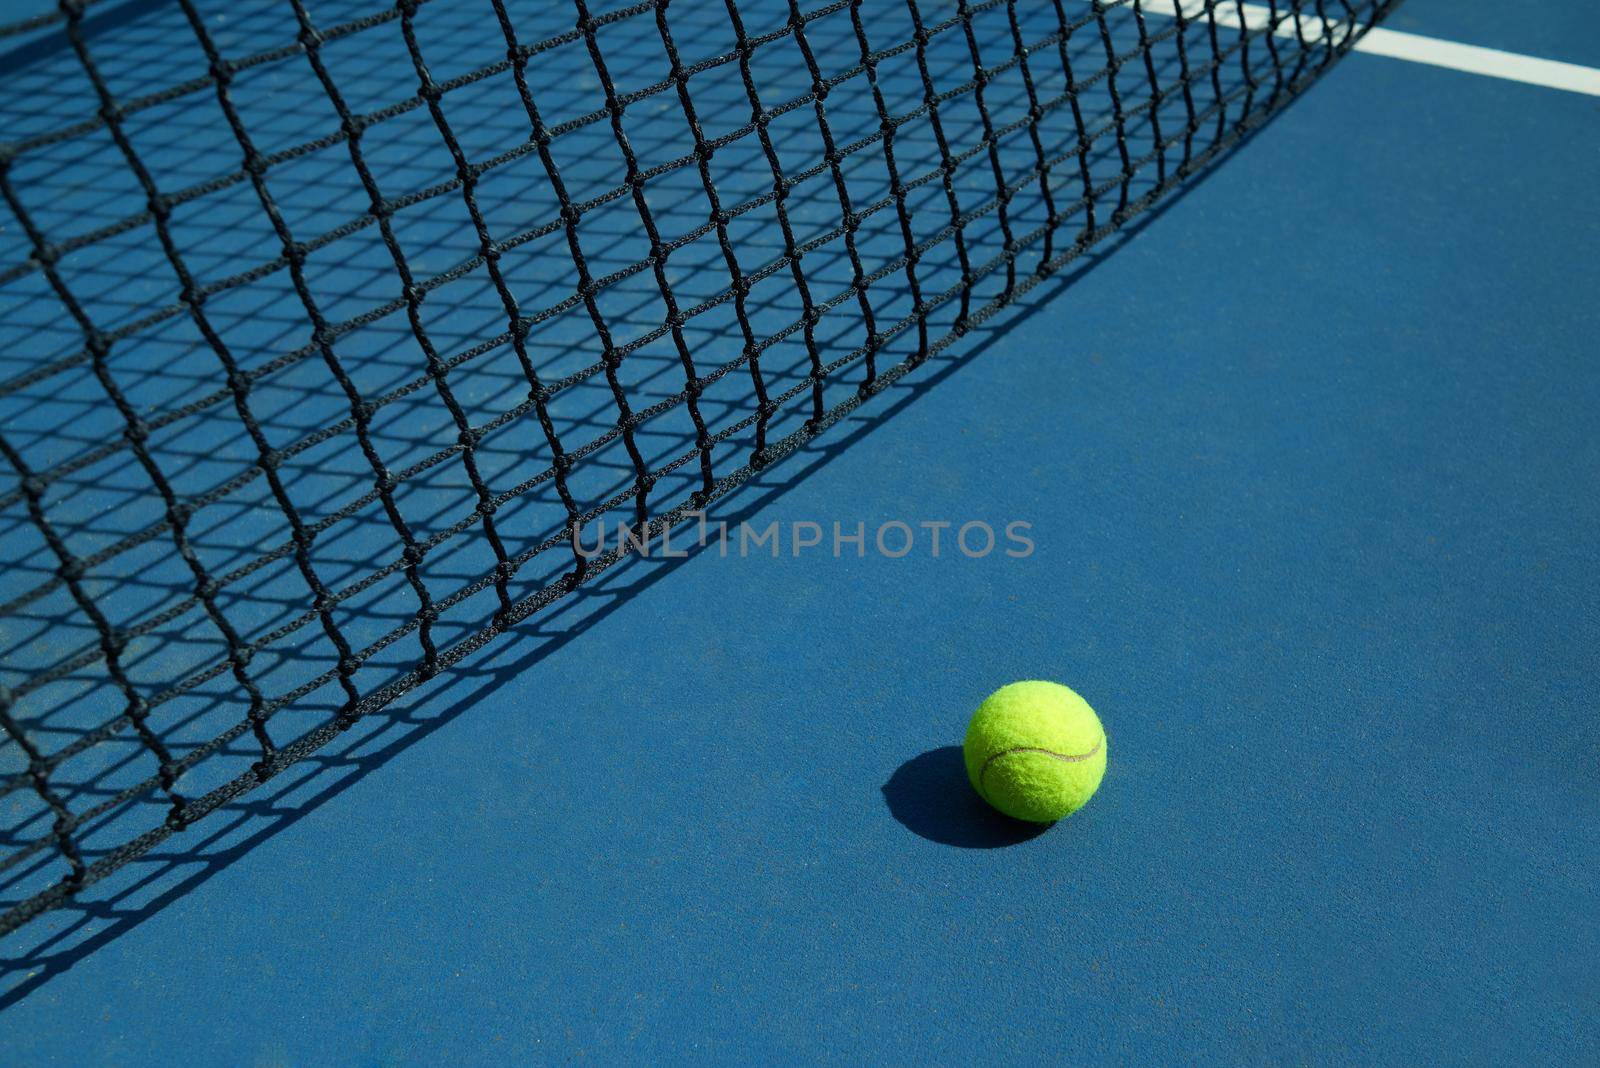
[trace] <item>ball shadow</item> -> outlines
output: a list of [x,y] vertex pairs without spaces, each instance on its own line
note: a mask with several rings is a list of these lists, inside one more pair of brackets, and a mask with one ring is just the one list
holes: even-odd
[[980,799],[968,781],[960,746],[947,746],[920,754],[901,765],[881,788],[891,815],[906,828],[924,838],[940,844],[966,848],[997,848],[1019,844],[1042,834],[1050,825],[1023,822],[999,814]]

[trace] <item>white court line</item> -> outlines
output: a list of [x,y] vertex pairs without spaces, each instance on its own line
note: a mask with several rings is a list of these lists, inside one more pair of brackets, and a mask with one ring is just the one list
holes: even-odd
[[[1600,69],[1441,40],[1377,27],[1368,31],[1355,46],[1356,51],[1456,70],[1463,72],[1600,97]],[[1236,29],[1240,26],[1239,9],[1243,8],[1245,28],[1258,31],[1271,25],[1271,10],[1263,5],[1220,2],[1214,7],[1217,25]],[[1150,14],[1173,16],[1180,10],[1176,0],[1142,0],[1141,9]],[[1309,40],[1322,39],[1321,20],[1309,13],[1300,14],[1301,26]],[[1182,0],[1182,13],[1191,20],[1205,17],[1205,0]],[[1276,36],[1296,37],[1295,20],[1280,15]],[[1351,32],[1349,24],[1330,20],[1334,40],[1341,40]]]

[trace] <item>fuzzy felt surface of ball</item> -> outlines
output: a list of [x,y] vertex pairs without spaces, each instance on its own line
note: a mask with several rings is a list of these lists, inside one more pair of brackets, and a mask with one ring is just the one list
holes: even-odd
[[989,696],[972,716],[963,747],[967,773],[978,794],[994,808],[1013,818],[1040,823],[1054,822],[1080,809],[1098,789],[1106,770],[1108,740],[1100,720],[1088,703],[1069,687],[1053,682],[1032,680],[1010,683]]

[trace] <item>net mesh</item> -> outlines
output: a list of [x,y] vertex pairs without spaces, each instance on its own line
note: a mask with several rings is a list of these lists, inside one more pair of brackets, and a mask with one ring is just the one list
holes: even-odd
[[0,229],[0,542],[4,548],[0,686],[0,933],[15,929],[286,767],[618,561],[573,537],[612,518],[660,533],[792,452],[1193,176],[1308,85],[1394,5],[1386,0],[1265,3],[1053,0],[551,3],[542,0],[406,0],[380,11],[352,0],[258,5],[179,0],[165,6],[76,3],[0,30],[8,71],[0,192],[9,215]]

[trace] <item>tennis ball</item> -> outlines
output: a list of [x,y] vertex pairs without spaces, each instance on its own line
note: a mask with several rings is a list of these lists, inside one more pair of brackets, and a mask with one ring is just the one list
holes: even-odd
[[987,698],[973,715],[963,747],[968,776],[980,796],[999,811],[1014,818],[1041,823],[1055,822],[1082,807],[1099,787],[1106,768],[1108,742],[1103,727],[1089,704],[1069,687],[1046,681],[1019,681],[1003,687]]

